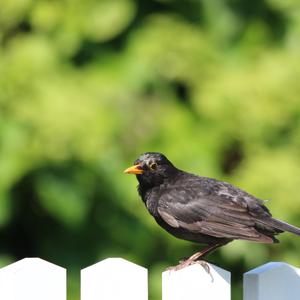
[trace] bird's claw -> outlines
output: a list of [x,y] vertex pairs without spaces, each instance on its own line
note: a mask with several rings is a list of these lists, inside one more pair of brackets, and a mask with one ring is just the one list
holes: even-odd
[[201,265],[207,273],[211,275],[210,268],[209,264],[205,261],[201,260],[196,261],[194,262],[197,263]]

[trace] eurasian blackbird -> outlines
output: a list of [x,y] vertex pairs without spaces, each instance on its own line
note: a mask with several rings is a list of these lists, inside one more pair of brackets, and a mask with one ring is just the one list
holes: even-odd
[[135,174],[139,183],[138,191],[149,212],[155,219],[158,224],[171,234],[178,238],[207,245],[202,251],[196,253],[179,265],[177,269],[193,264],[219,247],[237,239],[263,243],[277,243],[278,241],[274,236],[285,231],[300,235],[300,229],[287,223],[273,218],[263,201],[228,183],[206,177],[199,176],[182,171],[175,167],[162,153],[148,152],[143,154],[135,161],[133,166],[123,172],[130,174]]

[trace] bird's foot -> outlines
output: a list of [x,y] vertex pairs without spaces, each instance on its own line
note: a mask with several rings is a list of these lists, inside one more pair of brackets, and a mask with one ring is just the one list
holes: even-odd
[[209,264],[205,261],[201,260],[198,260],[194,263],[197,263],[201,265],[207,273],[211,275],[210,268]]
[[194,264],[200,264],[209,275],[210,273],[210,269],[209,264],[205,261],[201,260],[197,260],[187,259],[183,261],[182,261],[176,266],[174,266],[167,268],[167,270],[172,271],[177,271]]

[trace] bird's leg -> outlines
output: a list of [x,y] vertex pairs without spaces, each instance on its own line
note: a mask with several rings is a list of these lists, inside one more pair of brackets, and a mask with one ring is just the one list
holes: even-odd
[[197,252],[191,256],[188,260],[195,261],[206,256],[210,253],[214,251],[221,246],[225,245],[223,243],[219,243],[217,244],[211,245],[205,248],[201,251]]
[[174,267],[169,268],[169,270],[174,270],[176,271],[184,268],[190,265],[197,263],[201,264],[203,267],[207,272],[208,273],[210,273],[209,266],[207,263],[207,262],[200,260],[201,259],[205,256],[212,252],[221,246],[225,245],[223,244],[225,243],[216,243],[218,244],[211,245],[205,248],[201,251],[197,252],[187,259],[181,262],[180,263],[180,264]]

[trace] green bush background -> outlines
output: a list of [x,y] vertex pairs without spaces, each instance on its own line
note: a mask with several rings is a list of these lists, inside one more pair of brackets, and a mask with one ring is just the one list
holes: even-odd
[[[146,211],[136,192],[135,176],[125,176],[123,172],[141,152],[158,151],[165,153],[178,167],[196,173],[229,181],[263,199],[270,200],[267,204],[275,216],[300,226],[300,98],[300,5],[298,0],[257,0],[253,1],[231,0],[147,0],[90,0],[86,1],[2,0],[0,10],[0,265],[3,266],[27,256],[38,256],[69,269],[69,300],[79,299],[79,270],[104,258],[116,256],[131,260],[150,269],[150,295],[152,300],[160,299],[160,273],[166,267],[199,249],[197,245],[175,239],[160,229]],[[285,261],[299,266],[300,239],[290,234],[283,234],[279,245],[264,245],[239,241],[228,245],[211,256],[209,260],[233,272],[234,299],[241,298],[241,273],[269,261]]]

